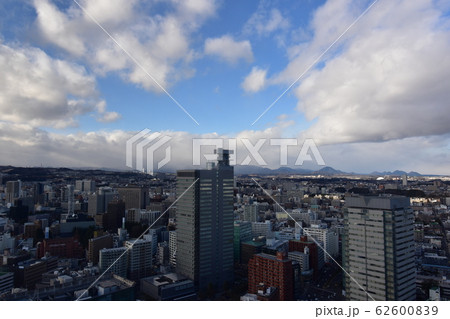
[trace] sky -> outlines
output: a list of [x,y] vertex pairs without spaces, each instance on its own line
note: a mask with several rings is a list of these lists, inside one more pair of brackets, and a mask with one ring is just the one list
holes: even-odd
[[[253,155],[248,158],[248,146],[260,145],[259,152],[268,168],[281,166],[282,149],[273,139],[297,139],[297,145],[288,146],[287,166],[294,167],[304,141],[313,139],[326,165],[348,172],[366,173],[399,169],[427,174],[450,174],[450,2],[441,0],[300,0],[294,1],[150,0],[2,0],[0,6],[0,165],[126,168],[126,141],[145,128],[170,138],[171,158],[165,169],[192,167],[193,139],[223,138],[225,148],[231,139],[237,141],[236,163],[261,164]],[[317,167],[317,158],[311,154],[311,161],[302,163],[305,168]],[[154,154],[158,161],[165,157],[165,147]]]

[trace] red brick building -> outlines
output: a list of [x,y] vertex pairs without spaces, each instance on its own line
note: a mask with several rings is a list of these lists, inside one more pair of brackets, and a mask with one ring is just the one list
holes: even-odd
[[275,256],[262,253],[254,255],[249,261],[248,270],[248,292],[252,294],[257,294],[258,291],[273,287],[277,288],[277,293],[276,300],[284,301],[287,300],[294,300],[294,293],[293,270],[292,261],[287,259],[285,254],[278,252],[276,258]]
[[64,258],[85,258],[85,253],[80,243],[77,238],[71,237],[65,237],[67,238],[45,239],[37,245],[37,257],[40,258],[44,257],[47,252],[52,256]]

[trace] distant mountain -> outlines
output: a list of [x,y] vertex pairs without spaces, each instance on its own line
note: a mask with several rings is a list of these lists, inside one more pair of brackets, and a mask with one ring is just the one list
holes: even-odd
[[385,175],[394,176],[402,176],[406,174],[408,176],[415,177],[419,176],[423,176],[423,175],[417,172],[412,171],[408,173],[408,172],[403,171],[399,170],[396,170],[391,172],[389,171],[380,172],[376,171],[371,173],[368,175],[383,176],[387,176]]
[[323,175],[335,175],[350,174],[339,170],[337,170],[331,167],[327,166],[319,170],[314,172],[314,174]]
[[277,169],[271,169],[264,167],[247,165],[243,166],[239,165],[234,166],[234,170],[237,175],[265,175],[288,174],[308,174],[312,173],[312,170],[297,168],[296,169],[288,167],[281,167]]

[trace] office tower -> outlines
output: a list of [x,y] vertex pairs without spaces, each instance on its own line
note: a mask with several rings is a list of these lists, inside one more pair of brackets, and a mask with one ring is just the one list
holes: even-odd
[[112,232],[116,232],[122,225],[122,220],[125,216],[125,203],[121,200],[114,200],[107,204],[107,212],[102,215],[102,225],[104,229]]
[[98,191],[88,196],[88,212],[89,216],[93,217],[98,214],[102,214],[106,212],[107,206],[117,195],[112,188],[108,187],[100,187]]
[[234,170],[229,164],[230,150],[217,149],[218,164],[209,163],[207,170],[181,170],[177,172],[177,193],[179,197],[185,191],[187,192],[179,198],[177,205],[177,272],[187,277],[195,282],[197,288],[202,290],[212,285],[218,289],[222,288],[225,282],[233,283],[233,198]]
[[24,206],[23,203],[22,199],[15,198],[13,202],[13,206],[11,206],[9,212],[8,217],[12,219],[16,222],[21,224],[26,222],[28,219],[28,213],[29,211],[28,206]]
[[169,264],[170,255],[169,250],[168,242],[167,241],[163,241],[165,242],[158,243],[157,254],[159,264],[165,266]]
[[68,210],[68,214],[69,216],[74,214],[74,186],[72,185],[67,185],[67,192]]
[[[105,272],[108,269],[108,273],[112,273],[118,275],[122,277],[127,277],[128,261],[128,253],[126,247],[120,247],[118,248],[109,248],[111,249],[104,248],[99,251],[99,267],[101,272]],[[111,266],[109,269],[107,268]]]
[[132,280],[136,281],[142,278],[147,277],[151,275],[152,265],[152,242],[147,240],[142,239],[134,240],[125,241],[125,246],[128,250],[128,278]]
[[44,191],[44,185],[45,184],[37,182],[39,183],[34,183],[33,188],[33,196],[34,204],[44,204],[44,195],[43,197]]
[[258,222],[259,218],[259,207],[257,202],[255,202],[251,204],[246,204],[243,206],[244,212],[243,217],[244,221],[257,222]]
[[294,299],[294,277],[293,264],[292,260],[287,259],[284,253],[278,252],[276,256],[263,253],[257,254],[252,257],[249,262],[248,273],[248,292],[254,294],[265,292],[268,288],[273,287],[277,289],[277,296],[276,300],[284,301]]
[[175,231],[170,231],[169,234],[169,247],[170,263],[172,266],[176,266],[176,262],[177,244],[177,232]]
[[[384,197],[359,196],[346,198],[346,206],[344,210],[343,267],[375,300],[415,300],[415,275],[414,241],[413,226],[414,219],[410,204],[409,198],[400,196]],[[348,300],[372,300],[348,275],[345,275],[344,288]]]
[[158,240],[158,233],[160,233],[160,229],[156,229],[152,228],[148,230],[148,233],[143,236],[144,239],[151,242],[152,244],[152,253],[154,256],[157,252]]
[[234,221],[234,238],[233,242],[234,248],[234,261],[238,263],[240,262],[241,243],[252,239],[252,227],[251,222],[241,221]]
[[82,192],[84,191],[83,182],[82,180],[76,180],[75,185],[75,190],[80,191],[78,192]]
[[305,236],[306,234],[309,239],[313,238],[317,241],[323,243],[324,255],[324,262],[332,262],[330,255],[334,258],[337,258],[339,254],[339,243],[338,234],[336,230],[332,228],[331,229],[324,227],[321,225],[311,225],[310,229],[309,227],[304,229]]
[[402,186],[406,187],[408,183],[407,175],[405,174],[403,175],[402,176]]
[[75,185],[75,190],[79,191],[80,192],[86,192],[88,193],[95,192],[95,181],[89,180],[76,180]]
[[127,209],[134,208],[138,208],[145,209],[148,201],[148,189],[144,187],[134,186],[129,186],[127,187],[122,187],[117,189],[118,191],[119,198],[125,202],[125,208]]
[[94,264],[95,266],[99,261],[99,251],[104,248],[112,248],[113,246],[113,237],[108,234],[106,235],[89,239],[88,244],[88,260]]
[[6,199],[6,203],[10,203],[12,204],[14,203],[14,199],[16,199],[20,197],[20,181],[9,181],[7,182],[6,183],[6,188],[5,193]]
[[128,235],[128,233],[125,226],[125,218],[122,218],[122,227],[118,229],[118,245],[119,247],[123,246],[123,245],[127,239]]
[[[309,265],[313,270],[313,274],[315,278],[317,278],[321,269],[324,264],[324,251],[313,241],[308,239],[307,236],[301,236],[299,240],[289,240],[289,252],[297,251],[300,252],[304,252],[306,247],[308,248],[309,256]],[[323,247],[323,243],[319,242],[318,243]]]

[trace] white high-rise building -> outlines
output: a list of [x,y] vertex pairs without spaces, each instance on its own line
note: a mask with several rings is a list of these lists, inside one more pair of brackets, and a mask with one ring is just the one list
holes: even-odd
[[304,233],[309,237],[313,237],[315,240],[323,243],[323,247],[325,251],[324,254],[324,262],[332,262],[330,255],[334,258],[337,258],[339,254],[339,237],[337,231],[333,228],[330,229],[322,227],[321,225],[311,225],[311,228],[304,228]]
[[244,221],[257,222],[258,222],[259,218],[259,206],[257,202],[255,202],[251,204],[246,204],[243,206],[244,212],[243,217]]
[[262,222],[252,222],[252,236],[255,237],[262,236],[271,237],[272,235],[272,230],[270,221],[266,220],[268,221]]
[[73,215],[75,211],[74,206],[74,186],[72,185],[67,185],[67,189],[68,193],[67,192],[68,208],[68,214],[69,216]]
[[104,248],[99,251],[99,267],[101,272],[108,270],[108,273],[112,273],[118,275],[122,277],[127,277],[128,259],[128,255],[127,248],[123,247],[117,248]]
[[176,266],[176,262],[177,244],[177,235],[176,231],[170,231],[169,234],[169,253],[170,263],[172,266]]
[[125,242],[125,246],[128,250],[128,278],[132,280],[137,280],[151,275],[152,263],[152,242],[144,239],[140,239],[136,240],[132,239]]
[[[356,197],[347,197],[344,212],[343,267],[353,278],[348,275],[345,276],[344,287],[348,300],[366,300],[393,301],[416,300],[416,277],[414,239],[413,228],[414,216],[410,206],[410,198],[398,196],[385,197],[369,196],[358,196]],[[358,284],[364,288],[367,293],[360,288]]]

